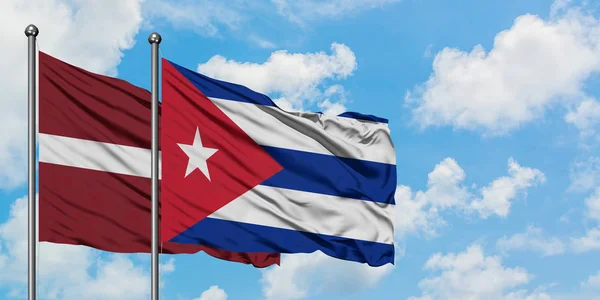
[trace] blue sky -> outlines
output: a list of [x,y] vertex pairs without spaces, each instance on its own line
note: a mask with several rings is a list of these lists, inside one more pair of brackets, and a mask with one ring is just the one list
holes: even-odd
[[[26,195],[25,140],[26,126],[25,25],[35,23],[40,29],[39,46],[42,51],[95,72],[113,75],[149,89],[150,49],[146,39],[153,30],[162,34],[161,55],[179,64],[222,79],[238,82],[270,95],[281,107],[335,113],[344,110],[372,114],[388,119],[396,149],[398,174],[396,240],[398,246],[396,266],[376,268],[331,259],[319,254],[284,256],[282,266],[263,270],[211,258],[204,254],[163,257],[162,299],[594,299],[600,297],[600,159],[598,131],[600,124],[600,5],[591,1],[465,1],[419,0],[327,1],[231,1],[227,6],[216,1],[107,1],[101,4],[57,0],[43,5],[33,0],[28,8],[12,0],[0,3],[1,36],[13,46],[1,48],[3,70],[15,70],[1,75],[0,87],[8,94],[2,98],[0,152],[0,299],[22,298],[26,285],[25,202],[16,199]],[[148,255],[113,255],[79,247],[42,244],[40,251],[40,288],[44,299],[147,299],[150,284]]]

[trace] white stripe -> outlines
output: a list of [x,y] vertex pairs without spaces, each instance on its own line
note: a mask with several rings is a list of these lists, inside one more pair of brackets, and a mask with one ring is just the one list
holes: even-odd
[[[86,140],[54,135],[39,133],[39,161],[42,162],[99,171],[142,177],[150,178],[151,170],[151,150],[142,148]],[[159,180],[161,176],[161,154],[159,151]]]
[[395,205],[339,197],[259,185],[223,207],[209,216],[211,218],[240,222],[300,231],[389,244],[393,244],[393,220],[395,216]]
[[311,113],[298,113],[286,112],[275,107],[259,105],[235,101],[214,98],[210,98],[220,109],[256,142],[261,145],[357,159],[392,164],[396,163],[395,151],[391,139],[388,125],[384,123],[368,122],[347,118]]

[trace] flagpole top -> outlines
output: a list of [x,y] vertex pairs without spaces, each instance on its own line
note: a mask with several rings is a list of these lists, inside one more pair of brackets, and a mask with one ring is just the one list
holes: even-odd
[[39,35],[39,31],[38,29],[35,25],[31,24],[27,26],[24,32],[26,33],[24,34],[28,37],[32,36],[37,37],[38,33]]
[[160,44],[162,40],[162,39],[159,33],[154,32],[152,33],[151,33],[148,39],[149,43],[152,44]]

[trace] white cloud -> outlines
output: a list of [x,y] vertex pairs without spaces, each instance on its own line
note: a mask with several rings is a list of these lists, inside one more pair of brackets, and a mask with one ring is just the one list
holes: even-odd
[[338,18],[347,15],[356,13],[360,11],[380,8],[386,5],[398,2],[401,0],[371,0],[367,1],[361,0],[307,0],[302,1],[288,0],[271,0],[277,7],[278,13],[288,18],[291,21],[303,25],[305,21],[321,18]]
[[270,49],[277,48],[277,47],[274,43],[270,41],[255,35],[251,35],[249,38],[250,42],[251,41],[261,48],[266,49]]
[[[475,46],[470,53],[453,48],[445,48],[436,55],[433,64],[433,72],[428,80],[407,94],[405,99],[413,108],[414,121],[424,128],[429,126],[450,125],[458,129],[481,131],[485,135],[505,134],[531,121],[542,118],[545,112],[558,104],[565,105],[584,100],[583,84],[594,73],[600,71],[600,23],[598,19],[585,13],[581,9],[567,8],[559,2],[555,4],[551,18],[545,21],[538,16],[528,14],[517,17],[512,27],[497,34],[492,49],[488,52],[480,45]],[[588,117],[588,111],[568,117],[584,125],[582,120]]]
[[[61,299],[148,299],[150,288],[148,274],[141,268],[137,266],[129,259],[121,255],[116,255],[107,262],[99,260],[95,263],[98,270],[95,274],[89,274],[82,280],[78,280],[74,283],[64,284],[59,277],[62,272],[53,274],[54,281],[53,288],[63,285]],[[81,268],[79,265],[74,267]]]
[[580,103],[575,109],[566,114],[565,121],[572,124],[578,128],[583,136],[586,137],[594,135],[598,126],[600,123],[600,102],[594,99],[586,99]]
[[[167,20],[175,29],[187,29],[206,36],[220,36],[219,26],[224,26],[230,29],[238,29],[248,18],[243,14],[243,10],[248,8],[246,2],[238,1],[231,1],[223,2],[211,0],[186,0],[182,1],[146,0],[144,7],[144,15],[152,19],[153,23],[157,23],[160,20]],[[146,25],[152,26],[150,23]]]
[[[114,254],[103,256],[101,252],[88,247],[48,243],[39,243],[38,250],[38,285],[40,297],[46,298],[73,299],[109,299],[113,300],[124,299],[147,299],[150,295],[150,275],[147,267],[142,267],[134,263],[132,255]],[[11,294],[18,296],[25,294],[27,282],[27,197],[17,199],[12,205],[8,220],[0,226],[0,282],[0,286],[11,288]],[[164,264],[161,264],[161,279],[175,269],[173,257]]]
[[[509,293],[502,298],[502,300],[548,300],[555,299],[554,295],[550,296],[552,295],[546,293],[543,289],[539,291],[535,291],[530,294],[525,290],[521,290],[514,292]],[[571,300],[576,300],[572,298],[571,298]]]
[[554,17],[555,16],[563,12],[568,9],[571,5],[572,0],[555,0],[552,4],[550,10],[550,15]]
[[575,238],[571,238],[571,245],[575,253],[579,253],[592,251],[596,251],[600,250],[600,228],[593,228],[587,231],[586,236]]
[[453,158],[446,158],[435,166],[434,170],[428,174],[427,190],[423,191],[418,191],[413,194],[410,187],[401,185],[396,190],[395,198],[397,205],[395,232],[400,236],[410,233],[422,231],[429,236],[435,236],[437,228],[446,225],[445,221],[438,215],[442,211],[454,207],[463,207],[468,200],[470,194],[466,187],[462,186],[462,182],[465,178],[465,172]]
[[324,114],[331,115],[338,115],[346,111],[345,105],[347,101],[345,91],[343,86],[339,85],[332,85],[325,91],[323,95],[325,98],[321,102],[317,103],[318,108],[322,110]]
[[438,253],[431,256],[423,267],[437,274],[419,281],[419,286],[423,293],[421,297],[412,299],[518,299],[549,299],[548,295],[538,292],[528,295],[524,290],[512,291],[516,288],[529,283],[533,276],[521,267],[510,268],[503,265],[500,256],[485,256],[481,246],[477,244],[472,244],[464,251],[457,254],[453,253],[444,254]]
[[519,191],[525,193],[526,189],[541,183],[545,183],[545,176],[540,170],[520,166],[513,158],[509,158],[508,165],[508,171],[509,175],[495,179],[492,183],[481,190],[482,198],[475,200],[470,203],[470,209],[478,212],[482,218],[486,218],[493,214],[503,217],[507,216],[510,210],[511,202]]
[[573,191],[578,191],[583,192],[591,190],[600,185],[600,157],[590,157],[584,161],[578,161],[574,163],[571,167],[570,172],[570,177],[571,183],[568,190]]
[[585,203],[587,210],[587,216],[591,219],[597,221],[600,225],[600,187],[597,187],[594,192],[594,193],[589,196],[589,197],[585,199]]
[[[413,197],[410,187],[406,186],[398,186],[395,195],[397,211],[396,223],[394,227],[395,233],[396,234],[402,237],[410,233],[415,233],[422,232],[429,237],[436,236],[438,228],[445,226],[446,222],[439,215],[439,211],[435,206],[431,206],[427,197]],[[419,191],[418,193],[424,193]]]
[[[279,97],[276,102],[284,106],[292,107],[297,110],[303,109],[304,104],[311,105],[317,101],[324,103],[335,96],[344,99],[342,90],[339,85],[327,86],[324,93],[321,89],[324,80],[338,80],[348,78],[357,67],[356,57],[350,48],[343,44],[333,43],[331,47],[331,55],[323,52],[311,53],[290,53],[284,50],[276,51],[263,63],[238,62],[219,55],[214,56],[206,62],[198,66],[198,72],[211,77],[244,85],[258,92],[266,94],[273,98]],[[330,104],[324,105],[331,107],[336,104],[344,104],[340,101],[334,102],[329,100]],[[339,106],[335,108],[336,112],[342,110]]]
[[4,95],[0,98],[0,126],[3,130],[0,140],[0,188],[11,188],[22,184],[26,178],[25,167],[26,163],[27,135],[27,75],[27,40],[24,34],[25,27],[32,22],[41,30],[38,39],[39,49],[56,57],[94,72],[116,75],[116,68],[120,61],[124,50],[131,48],[134,44],[134,37],[137,33],[142,21],[141,10],[141,0],[125,1],[116,0],[98,1],[36,0],[29,1],[5,0],[0,2],[0,38],[7,47],[0,47],[1,69],[11,72],[0,72],[0,88]]
[[329,115],[338,115],[346,111],[346,107],[341,103],[337,102],[338,103],[332,103],[329,99],[325,99],[324,101],[318,104],[318,108],[324,109],[323,113]]
[[600,271],[599,271],[594,275],[590,275],[586,281],[581,284],[584,288],[596,289],[600,290]]
[[196,300],[227,300],[228,297],[225,291],[217,286],[218,285],[213,285],[208,289],[201,294],[200,297],[193,299]]
[[375,287],[377,283],[394,269],[393,265],[389,264],[379,267],[371,267],[365,264],[345,261],[329,257],[319,251],[309,254],[282,255],[281,265],[262,270],[261,282],[263,286],[263,294],[267,300],[289,300],[306,298],[312,293],[321,293],[332,292],[338,294],[350,294],[361,290]]
[[171,273],[175,271],[175,263],[174,265],[175,260],[172,256],[168,261],[159,265],[159,274],[164,274]]
[[506,252],[516,250],[528,250],[537,252],[544,256],[550,256],[562,254],[565,252],[566,248],[565,244],[559,239],[554,237],[550,238],[544,237],[541,229],[534,226],[528,226],[526,232],[522,233],[518,233],[511,236],[510,237],[504,236],[497,241],[496,245],[499,250],[505,253]]
[[[587,230],[586,235],[581,237],[575,237],[571,238],[571,246],[574,252],[579,253],[593,251],[600,251],[600,227],[590,228],[592,229]],[[596,188],[584,201],[586,209],[586,214],[587,218],[595,222],[600,226],[600,187],[596,187]]]
[[412,193],[410,186],[399,186],[396,191],[397,215],[397,222],[394,230],[401,236],[410,233],[422,232],[429,236],[437,235],[437,229],[447,224],[439,214],[446,210],[455,209],[466,214],[478,213],[481,218],[486,218],[493,214],[505,218],[509,213],[511,205],[519,192],[525,195],[524,191],[538,183],[544,182],[544,174],[539,170],[521,166],[511,157],[508,161],[508,168],[509,176],[497,178],[488,185],[484,187],[477,193],[463,183],[466,176],[465,172],[453,158],[444,158],[428,176],[427,190]]
[[433,54],[432,52],[433,44],[429,44],[426,48],[423,54],[424,57],[427,58],[431,57]]

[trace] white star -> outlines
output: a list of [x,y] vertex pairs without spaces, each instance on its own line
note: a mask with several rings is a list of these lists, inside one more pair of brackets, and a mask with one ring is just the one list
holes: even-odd
[[206,177],[210,180],[210,176],[208,168],[207,161],[218,149],[209,148],[203,147],[198,128],[197,127],[195,137],[192,145],[182,144],[177,145],[185,152],[188,157],[188,163],[186,173],[184,177],[186,177],[197,168],[201,170]]

